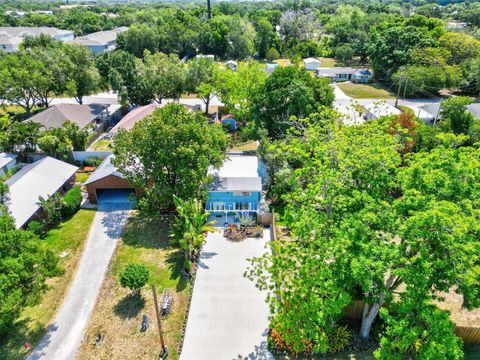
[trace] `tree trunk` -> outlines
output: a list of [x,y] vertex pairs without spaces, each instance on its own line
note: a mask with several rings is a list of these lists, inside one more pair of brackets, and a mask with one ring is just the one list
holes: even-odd
[[205,115],[208,115],[209,109],[210,97],[208,96],[205,102]]
[[365,303],[363,311],[361,328],[360,330],[360,334],[361,338],[366,339],[368,339],[373,322],[376,318],[382,305],[382,301],[381,301],[370,306],[369,304]]

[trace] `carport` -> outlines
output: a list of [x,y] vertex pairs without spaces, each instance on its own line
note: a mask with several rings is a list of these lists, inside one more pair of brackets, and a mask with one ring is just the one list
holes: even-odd
[[107,202],[124,202],[129,198],[130,194],[134,193],[138,195],[138,190],[133,187],[115,167],[111,161],[114,155],[109,155],[84,184],[88,193],[90,203]]

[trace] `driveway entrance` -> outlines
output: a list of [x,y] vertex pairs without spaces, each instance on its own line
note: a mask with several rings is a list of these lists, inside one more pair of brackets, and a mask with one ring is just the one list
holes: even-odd
[[267,349],[267,335],[269,308],[265,301],[266,295],[255,287],[254,283],[242,276],[249,265],[248,258],[256,257],[262,255],[266,250],[265,244],[270,240],[270,230],[264,230],[264,237],[260,239],[250,238],[240,242],[231,242],[225,239],[220,230],[208,236],[200,257],[182,352],[179,359],[186,360],[214,360],[249,359],[274,359]]

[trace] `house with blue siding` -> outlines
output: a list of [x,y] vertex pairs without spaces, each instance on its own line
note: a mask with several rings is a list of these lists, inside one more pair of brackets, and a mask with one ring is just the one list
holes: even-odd
[[230,154],[219,169],[211,169],[210,174],[213,180],[208,189],[208,196],[206,204],[206,210],[219,223],[237,222],[242,215],[248,215],[254,218],[259,211],[259,204],[261,199],[262,185],[262,165],[257,156],[253,156],[240,154]]

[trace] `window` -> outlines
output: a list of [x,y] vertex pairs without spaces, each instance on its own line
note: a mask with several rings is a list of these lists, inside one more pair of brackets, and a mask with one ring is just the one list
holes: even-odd
[[215,211],[220,211],[225,210],[225,206],[224,202],[212,202],[211,205],[211,209]]
[[239,203],[235,203],[235,210],[250,210],[251,208],[251,203],[245,202],[241,202]]
[[234,196],[251,196],[251,193],[249,192],[234,192]]

